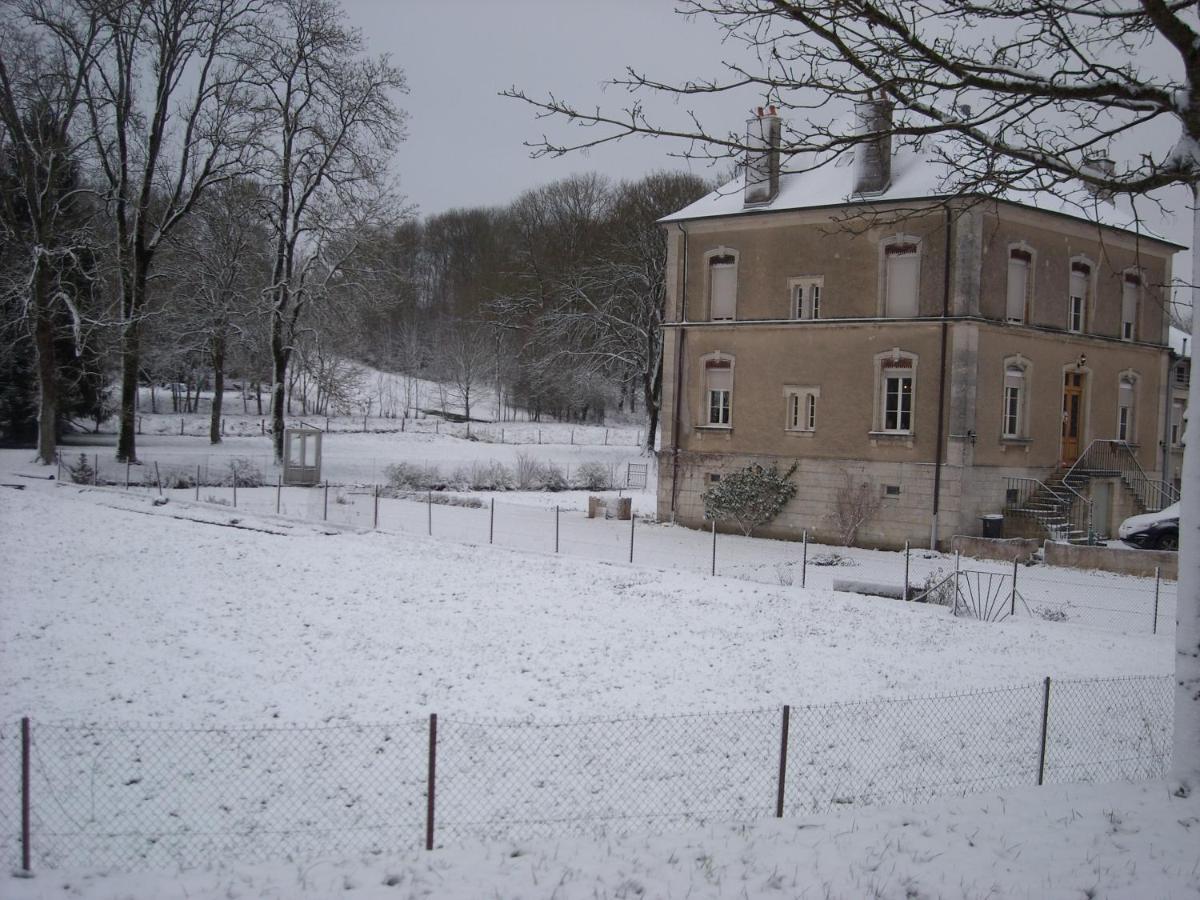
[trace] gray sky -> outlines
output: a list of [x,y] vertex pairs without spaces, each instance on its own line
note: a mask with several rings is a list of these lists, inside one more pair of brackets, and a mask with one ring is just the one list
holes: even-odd
[[[531,159],[523,141],[538,139],[543,132],[565,136],[562,124],[535,120],[533,107],[496,95],[514,84],[536,97],[550,91],[585,108],[601,104],[610,109],[621,109],[627,97],[615,88],[602,90],[602,82],[621,75],[628,64],[666,79],[714,72],[726,51],[711,20],[689,20],[675,13],[669,0],[461,0],[453,4],[434,0],[342,0],[352,23],[363,31],[372,53],[388,53],[407,74],[410,92],[400,103],[409,112],[408,137],[393,163],[403,191],[424,216],[458,206],[503,205],[526,189],[579,171],[598,171],[616,178],[636,178],[660,168],[690,168],[667,154],[681,147],[659,140],[631,140],[560,159]],[[748,95],[743,103],[730,96],[705,106],[715,122],[738,130],[755,99]],[[685,111],[662,98],[646,98],[670,117]],[[694,162],[690,169],[702,177],[713,178],[716,171]]]

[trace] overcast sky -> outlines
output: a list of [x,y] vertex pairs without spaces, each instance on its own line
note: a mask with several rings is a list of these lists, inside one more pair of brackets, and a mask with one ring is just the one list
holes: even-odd
[[[585,108],[599,104],[618,110],[627,98],[615,89],[602,90],[602,84],[632,66],[666,79],[713,72],[724,53],[719,34],[711,20],[689,20],[674,12],[671,0],[465,0],[450,4],[436,0],[342,0],[349,16],[363,31],[372,53],[387,53],[406,71],[410,93],[400,101],[409,114],[408,139],[400,148],[394,165],[403,191],[424,216],[460,206],[503,205],[526,189],[575,172],[595,170],[617,178],[636,178],[660,168],[689,168],[684,161],[669,158],[672,145],[665,141],[632,140],[560,159],[531,159],[524,142],[538,139],[548,128],[560,137],[566,134],[561,124],[537,121],[532,107],[497,94],[514,85],[537,97],[550,91]],[[750,94],[742,102],[731,96],[707,105],[706,112],[737,130],[756,101]],[[717,173],[700,163],[690,169],[708,179]],[[664,116],[681,114],[659,97]]]

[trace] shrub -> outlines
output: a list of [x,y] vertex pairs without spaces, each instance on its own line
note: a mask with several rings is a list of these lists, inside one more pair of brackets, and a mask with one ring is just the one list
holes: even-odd
[[794,463],[785,473],[780,473],[774,464],[767,468],[757,465],[752,465],[724,477],[702,495],[706,518],[719,520],[733,520],[748,537],[754,528],[772,520],[795,495],[798,487],[790,480],[799,465]]
[[548,463],[543,466],[542,483],[542,489],[553,492],[564,491],[569,489],[569,483],[561,467],[553,463]]
[[875,516],[881,504],[881,498],[869,482],[854,483],[850,471],[845,471],[843,484],[837,491],[834,498],[834,508],[830,516],[832,523],[838,534],[840,542],[846,546],[854,545],[859,528]]
[[575,483],[578,487],[590,490],[606,490],[611,488],[611,476],[609,468],[606,464],[599,462],[587,462],[582,464],[576,469],[575,478]]
[[950,573],[944,572],[940,567],[927,575],[923,583],[912,592],[911,596],[919,597],[921,602],[948,607],[954,605],[955,584],[949,577]]
[[537,459],[526,453],[518,453],[516,457],[515,478],[517,489],[522,490],[534,490],[542,488],[544,484],[546,467]]
[[78,462],[72,465],[68,463],[66,467],[72,482],[78,484],[92,484],[96,477],[96,471],[89,461],[86,455],[81,453]]
[[388,489],[395,491],[428,490],[432,488],[435,482],[441,482],[440,473],[436,466],[427,466],[406,462],[400,462],[385,467],[385,474]]
[[235,483],[240,487],[260,487],[265,485],[265,479],[261,468],[251,459],[239,457],[229,459],[228,466],[228,473],[221,478],[221,485],[231,485]]
[[[164,490],[171,489],[184,489],[196,487],[196,473],[181,467],[168,467],[160,470],[159,475]],[[156,484],[156,477],[153,468],[143,470],[143,483],[153,486]]]

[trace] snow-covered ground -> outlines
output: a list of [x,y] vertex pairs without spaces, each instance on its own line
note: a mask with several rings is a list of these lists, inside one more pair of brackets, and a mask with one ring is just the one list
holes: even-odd
[[[373,532],[373,491],[334,488],[325,518],[324,491],[296,488],[277,494],[273,488],[240,491],[235,511],[230,488],[170,492],[91,489],[17,477],[40,471],[11,450],[0,455],[0,482],[25,484],[26,491],[0,490],[0,626],[5,664],[0,672],[0,814],[5,862],[13,861],[15,719],[34,718],[36,865],[161,868],[180,863],[210,867],[178,882],[192,896],[323,896],[331,884],[417,896],[479,896],[486,884],[502,895],[534,895],[552,878],[560,896],[710,896],[805,895],[857,896],[882,871],[881,897],[921,883],[932,897],[963,883],[962,849],[942,865],[922,848],[908,854],[910,834],[964,832],[980,801],[938,806],[902,818],[926,823],[921,833],[862,807],[1030,784],[1036,777],[1043,677],[1054,679],[1047,780],[1161,777],[1169,726],[1171,629],[1150,634],[1145,581],[1090,573],[1056,573],[1055,602],[1096,604],[1106,592],[1139,610],[1130,627],[1102,630],[1023,616],[997,624],[952,617],[944,608],[832,592],[834,577],[901,583],[903,555],[809,546],[813,559],[839,554],[851,565],[809,566],[801,589],[798,544],[719,535],[717,578],[710,577],[711,536],[679,527],[584,518],[585,493],[484,495],[476,510],[385,498]],[[1130,883],[1127,862],[1175,889],[1197,876],[1178,852],[1198,825],[1156,831],[1144,847],[1096,815],[1031,890],[1024,866],[1011,864],[1012,830],[971,828],[1004,896],[1065,896],[1075,880],[1120,888]],[[855,811],[801,829],[838,838],[801,846],[800,887],[775,867],[798,823],[772,824],[783,704],[792,705],[786,813],[793,817],[850,805]],[[393,856],[423,838],[428,714],[439,714],[439,845],[490,835],[502,846]],[[69,872],[15,887],[34,896],[161,896],[158,880],[97,879]],[[411,436],[346,434],[329,439],[338,455],[412,458]],[[1054,794],[1044,811],[1018,792],[1018,830],[1071,815]],[[479,443],[431,435],[430,460],[478,460]],[[1140,836],[1167,801],[1143,790],[1128,802]],[[954,568],[952,557],[913,554],[911,581]],[[213,871],[214,859],[289,857],[289,865]],[[655,838],[618,837],[619,833],[668,830],[709,821],[708,831]],[[601,844],[534,841],[534,836],[606,833]],[[1051,571],[1037,566],[1018,573],[1023,596]],[[162,437],[161,449],[184,456],[196,440]],[[1004,564],[963,563],[964,570],[1008,572]],[[899,849],[872,870],[873,846]],[[651,510],[649,491],[634,493],[635,512]],[[1123,838],[1126,858],[1110,854],[1111,833]],[[1070,804],[1103,802],[1081,788]],[[541,449],[572,459],[570,443]],[[635,565],[628,564],[630,527],[635,535]],[[716,822],[757,819],[734,829]]]
[[217,862],[198,871],[127,875],[69,871],[42,874],[31,880],[5,879],[0,886],[10,900],[58,900],[62,898],[188,900],[302,900],[343,896],[374,900],[516,898],[588,900],[780,898],[910,900],[917,898],[988,898],[1016,900],[1169,900],[1200,895],[1200,798],[1173,799],[1162,784],[1141,785],[1063,786],[1008,791],[891,810],[855,810],[822,816],[710,827],[658,835],[514,842],[341,858],[328,856],[249,866]]

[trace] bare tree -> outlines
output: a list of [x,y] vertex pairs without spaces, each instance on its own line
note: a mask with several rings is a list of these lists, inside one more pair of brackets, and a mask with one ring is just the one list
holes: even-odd
[[81,14],[77,21],[77,34],[82,53],[77,57],[56,52],[33,25],[41,4],[8,2],[0,6],[0,152],[12,181],[0,189],[0,223],[12,268],[6,268],[4,290],[19,293],[22,317],[35,344],[39,395],[37,461],[49,465],[55,460],[59,405],[57,386],[56,321],[65,312],[75,331],[77,349],[81,324],[81,281],[89,280],[95,250],[89,225],[90,215],[78,180],[79,140],[83,87],[92,55],[102,50],[96,14]]
[[[678,98],[750,93],[778,107],[791,121],[781,140],[793,170],[825,166],[884,132],[852,128],[845,113],[852,102],[883,100],[895,108],[887,133],[904,141],[925,143],[926,151],[948,163],[941,192],[987,194],[1042,190],[1068,194],[1081,183],[1103,194],[1143,198],[1160,188],[1181,185],[1190,191],[1193,216],[1193,270],[1200,271],[1195,254],[1200,248],[1200,21],[1195,0],[1119,0],[1109,3],[1072,0],[1010,0],[989,4],[965,0],[848,0],[684,0],[682,13],[710,15],[727,33],[727,44],[747,52],[725,63],[722,74],[671,85],[631,70],[620,82],[635,99],[621,112],[581,109],[553,95],[540,100],[513,88],[508,94],[533,104],[542,114],[561,117],[585,129],[579,142],[540,140],[537,152],[556,154],[634,135],[668,136],[687,141],[684,153],[714,158],[740,157],[748,149],[745,137],[707,128],[695,115],[678,124],[652,118],[641,101],[641,92],[665,93]],[[1175,733],[1172,777],[1182,795],[1200,789],[1200,454],[1185,454],[1176,661]],[[1200,278],[1192,277],[1192,307],[1200,306]],[[1193,315],[1193,346],[1198,346],[1200,317]],[[1191,401],[1200,401],[1200,387],[1193,380]],[[1191,434],[1189,444],[1200,444],[1200,433]]]
[[305,306],[317,293],[315,281],[327,281],[339,270],[340,258],[330,258],[327,238],[337,225],[335,207],[365,215],[369,210],[390,211],[383,182],[386,164],[403,133],[404,114],[394,104],[393,95],[406,91],[405,75],[385,58],[365,58],[362,35],[342,22],[341,10],[335,0],[272,0],[269,19],[260,23],[245,59],[251,67],[250,82],[257,93],[263,177],[269,192],[269,219],[273,232],[273,274],[268,294],[271,310],[270,351],[273,369],[272,408],[275,454],[281,459],[288,369],[297,324]]
[[260,292],[266,287],[270,274],[267,256],[268,238],[261,217],[261,189],[251,181],[237,180],[214,186],[201,200],[186,226],[177,232],[168,261],[162,268],[170,270],[173,292],[178,299],[172,318],[176,319],[175,338],[186,346],[193,347],[205,357],[212,372],[213,399],[210,414],[210,443],[220,443],[227,366],[236,344],[246,344],[248,321]]
[[118,289],[121,298],[122,364],[118,459],[136,460],[135,417],[143,321],[148,299],[148,283],[158,250],[196,204],[206,187],[244,172],[246,164],[243,65],[236,45],[261,5],[261,0],[180,0],[150,3],[133,0],[30,0],[34,25],[52,35],[60,52],[86,73],[82,84],[95,166],[102,185],[102,198],[113,221]]
[[494,369],[493,340],[490,330],[482,324],[458,320],[444,322],[437,341],[441,359],[442,376],[449,389],[449,397],[462,405],[465,417],[470,421],[472,403],[477,401],[479,391],[491,380]]

